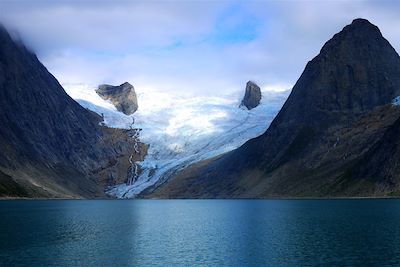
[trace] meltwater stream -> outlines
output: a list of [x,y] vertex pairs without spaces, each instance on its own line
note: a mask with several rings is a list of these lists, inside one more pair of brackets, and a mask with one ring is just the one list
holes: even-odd
[[111,201],[91,200],[87,201],[50,200],[46,201],[0,201],[0,266],[400,266],[400,200],[119,200]]
[[[140,140],[149,146],[148,153],[143,162],[138,162],[142,172],[134,179],[135,183],[123,183],[108,189],[107,193],[113,197],[122,198],[134,198],[145,189],[154,188],[166,181],[175,173],[196,162],[217,156],[237,148],[250,139],[258,136],[265,132],[271,122],[283,104],[290,91],[279,91],[267,88],[263,92],[263,97],[259,106],[251,110],[239,108],[242,92],[235,93],[231,95],[215,96],[203,96],[189,97],[160,92],[138,91],[139,110],[133,114],[135,121],[134,127],[141,128]],[[85,107],[103,116],[105,124],[110,127],[130,129],[133,118],[117,111],[112,104],[102,99],[95,93],[94,86],[82,85],[64,85],[67,93]]]

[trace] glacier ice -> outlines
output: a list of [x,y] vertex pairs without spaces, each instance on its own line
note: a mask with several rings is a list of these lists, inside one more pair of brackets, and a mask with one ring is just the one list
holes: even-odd
[[395,97],[392,101],[392,104],[394,105],[398,105],[396,106],[400,105],[400,96]]
[[238,108],[242,91],[234,94],[216,97],[184,97],[167,93],[153,91],[137,92],[139,107],[136,113],[129,116],[119,112],[111,103],[100,98],[95,92],[95,86],[79,84],[68,84],[63,86],[67,93],[84,107],[104,116],[104,122],[107,126],[117,128],[130,128],[133,115],[135,119],[135,127],[142,128],[140,136],[141,141],[149,145],[148,153],[144,160],[138,164],[143,171],[132,185],[122,184],[109,188],[107,193],[118,198],[133,198],[146,189],[151,190],[164,182],[176,172],[196,162],[228,152],[240,146],[249,139],[259,136],[266,130],[288,96],[289,91],[263,90],[263,97],[259,106],[251,110]]

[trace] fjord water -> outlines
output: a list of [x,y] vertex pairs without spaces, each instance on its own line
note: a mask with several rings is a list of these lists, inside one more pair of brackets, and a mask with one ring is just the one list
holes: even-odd
[[389,200],[138,200],[114,201],[88,200],[0,201],[0,266],[249,266],[287,266],[354,265],[362,266],[371,265],[387,266],[400,264],[400,200]]

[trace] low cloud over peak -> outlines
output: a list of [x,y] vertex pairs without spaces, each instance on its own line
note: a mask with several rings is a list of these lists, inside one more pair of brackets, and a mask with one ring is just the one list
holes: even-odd
[[303,2],[275,1],[260,2],[256,1],[125,1],[6,1],[0,2],[0,20],[9,30],[16,30],[27,45],[32,48],[47,67],[63,83],[87,83],[92,84],[130,82],[137,88],[149,88],[166,91],[176,91],[192,94],[218,94],[243,89],[247,80],[255,80],[261,86],[276,85],[291,86],[301,73],[307,61],[317,54],[325,41],[356,17],[365,17],[379,27],[384,35],[399,52],[400,46],[399,14],[400,6],[396,1],[379,1],[327,2],[307,1]]

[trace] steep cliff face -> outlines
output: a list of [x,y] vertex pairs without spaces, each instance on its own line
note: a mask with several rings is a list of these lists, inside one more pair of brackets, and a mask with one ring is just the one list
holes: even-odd
[[[99,125],[101,117],[93,112],[86,110],[68,96],[58,82],[38,60],[36,56],[21,44],[12,40],[6,30],[0,26],[0,168],[2,179],[10,184],[24,188],[16,195],[21,196],[23,190],[25,196],[83,197],[104,196],[103,189],[96,180],[108,170],[112,173],[114,168],[132,151],[131,140],[117,133],[123,130],[108,129]],[[14,192],[2,190],[0,196],[14,196]]]
[[110,100],[116,108],[119,111],[127,115],[133,114],[138,108],[138,103],[136,94],[133,86],[127,82],[126,82],[118,86],[107,85],[107,84],[100,85],[96,91],[97,94],[105,100]]
[[245,143],[242,147],[207,164],[195,166],[189,174],[181,174],[178,178],[186,183],[195,180],[198,187],[188,186],[188,190],[176,190],[172,183],[159,190],[159,196],[174,196],[243,197],[287,196],[362,196],[385,195],[393,193],[399,188],[400,176],[397,168],[400,158],[396,157],[398,139],[396,135],[398,120],[400,114],[399,107],[391,105],[392,100],[400,94],[400,57],[376,27],[365,19],[356,19],[325,44],[318,55],[309,62],[281,110],[264,134]]
[[243,99],[240,106],[242,107],[246,107],[249,111],[250,110],[256,107],[260,104],[260,101],[262,96],[260,88],[258,85],[251,81],[248,81],[246,85],[244,98]]

